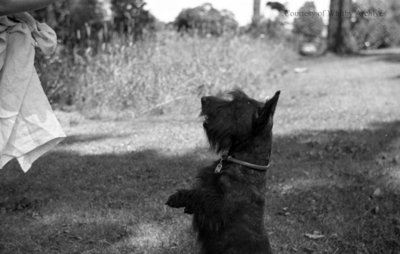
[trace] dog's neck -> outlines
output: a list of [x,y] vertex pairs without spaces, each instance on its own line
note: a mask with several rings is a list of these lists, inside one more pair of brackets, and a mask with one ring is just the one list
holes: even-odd
[[227,156],[231,156],[236,159],[244,161],[250,163],[260,165],[267,165],[269,162],[271,151],[271,144],[262,139],[254,139],[245,145],[245,147],[240,147],[238,150],[237,147],[230,147],[229,151],[225,151],[221,154],[222,157]]
[[253,153],[249,152],[245,151],[247,152],[234,152],[230,154],[233,158],[250,163],[258,165],[267,165],[269,162],[269,155],[267,152],[263,153],[260,153],[260,151],[257,151],[257,153]]

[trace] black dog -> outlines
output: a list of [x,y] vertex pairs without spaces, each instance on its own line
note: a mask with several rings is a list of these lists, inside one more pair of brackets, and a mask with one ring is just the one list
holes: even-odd
[[271,250],[268,238],[264,228],[264,199],[266,188],[266,171],[268,167],[271,153],[273,117],[279,96],[279,91],[269,100],[263,103],[250,98],[239,89],[230,93],[234,99],[228,100],[210,96],[201,98],[202,108],[201,115],[205,117],[203,125],[211,147],[221,154],[221,159],[211,166],[201,169],[198,175],[198,184],[191,190],[181,190],[169,197],[166,204],[171,207],[178,208],[183,207],[185,213],[193,214],[193,225],[198,234],[202,254],[270,254]]

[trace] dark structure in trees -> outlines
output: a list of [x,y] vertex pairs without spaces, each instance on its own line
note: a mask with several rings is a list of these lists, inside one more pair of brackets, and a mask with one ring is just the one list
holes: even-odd
[[352,3],[352,0],[331,0],[330,5],[329,19],[328,32],[328,50],[340,54],[349,54],[354,53],[358,51],[357,43],[354,37],[351,32]]
[[268,2],[267,1],[266,6],[269,6],[272,10],[276,10],[280,13],[284,13],[283,14],[287,15],[289,11],[288,10],[286,7],[286,6],[279,2]]
[[277,10],[280,14],[277,18],[273,20],[264,18],[260,11],[260,0],[253,0],[253,15],[251,25],[245,28],[244,32],[251,35],[253,37],[257,38],[260,36],[277,39],[282,39],[285,34],[284,27],[284,23],[285,15],[289,12],[284,5],[278,2],[267,2],[266,5],[273,10]]

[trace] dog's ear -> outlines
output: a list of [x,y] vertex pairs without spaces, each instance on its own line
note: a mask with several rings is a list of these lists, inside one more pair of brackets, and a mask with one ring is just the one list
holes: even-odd
[[277,91],[274,96],[270,99],[266,101],[265,105],[260,109],[259,110],[256,115],[256,125],[257,129],[263,128],[267,126],[273,127],[272,126],[273,122],[273,118],[278,100],[279,99],[280,91]]

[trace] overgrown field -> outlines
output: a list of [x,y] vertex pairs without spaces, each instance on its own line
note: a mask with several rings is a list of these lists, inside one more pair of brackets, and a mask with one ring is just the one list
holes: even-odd
[[288,50],[283,42],[273,42],[262,39],[256,40],[245,36],[241,37],[211,38],[195,38],[170,32],[160,32],[155,39],[127,46],[121,44],[117,40],[101,53],[93,55],[89,52],[79,52],[64,57],[62,52],[47,61],[41,61],[38,67],[45,84],[47,93],[51,98],[62,102],[66,97],[70,96],[70,102],[79,110],[90,117],[124,118],[134,116],[141,116],[149,113],[156,114],[171,113],[168,107],[172,107],[182,113],[193,114],[192,105],[192,100],[206,94],[213,94],[245,85],[254,93],[271,80],[281,75],[285,70],[286,63],[292,59],[294,54],[292,50]]
[[[103,99],[119,89],[111,87],[111,80],[127,81],[127,69],[132,70],[131,80],[147,80],[163,91],[159,96],[176,96],[185,94],[181,88],[196,88],[199,83],[216,84],[201,93],[212,93],[233,86],[238,86],[261,100],[280,88],[282,92],[275,117],[274,130],[275,136],[272,163],[267,182],[265,226],[269,234],[274,253],[400,253],[400,82],[399,54],[392,52],[385,54],[344,58],[329,56],[311,59],[298,59],[292,56],[289,61],[283,61],[285,52],[280,53],[274,58],[270,57],[274,51],[261,50],[275,47],[257,43],[259,48],[235,40],[230,42],[191,42],[194,50],[188,51],[176,46],[166,53],[162,44],[143,60],[143,66],[159,70],[158,75],[145,68],[132,68],[140,61],[135,59],[131,67],[124,67],[128,61],[123,59],[109,70],[117,59],[104,57],[104,72],[92,77],[105,90],[91,96]],[[69,136],[57,149],[39,159],[28,173],[22,174],[15,162],[0,171],[0,253],[87,253],[122,254],[133,253],[187,254],[196,253],[195,237],[190,231],[190,217],[177,210],[167,208],[164,204],[168,196],[177,189],[191,186],[198,168],[211,162],[217,157],[209,152],[198,115],[199,99],[195,95],[188,105],[193,108],[193,113],[183,116],[176,114],[120,120],[88,120],[75,113],[58,112],[59,117]],[[165,84],[170,84],[180,81],[176,90],[162,90]],[[129,96],[136,97],[121,90],[120,94],[128,101]],[[223,51],[223,43],[230,45],[227,51]],[[145,88],[143,94],[156,92]],[[282,72],[268,72],[276,67]],[[281,73],[272,77],[268,77],[268,73]],[[83,76],[81,82],[87,82],[88,76]]]

